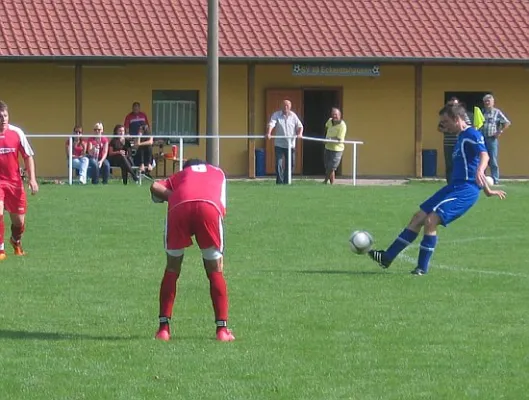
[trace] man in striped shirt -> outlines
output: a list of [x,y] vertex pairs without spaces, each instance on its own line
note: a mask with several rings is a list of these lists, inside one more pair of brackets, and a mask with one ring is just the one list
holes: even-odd
[[[453,158],[454,148],[457,142],[458,134],[447,132],[442,126],[440,122],[438,126],[438,130],[443,134],[443,144],[445,164],[445,175],[447,183],[449,183],[452,175],[453,165]],[[456,97],[452,97],[447,104],[452,105],[459,104],[459,99]],[[465,122],[468,126],[472,126],[472,124],[467,113],[465,113]]]
[[498,156],[499,138],[504,131],[511,125],[511,123],[500,109],[494,107],[494,98],[490,93],[483,97],[484,107],[483,113],[484,119],[484,123],[481,130],[485,139],[485,143],[489,156],[489,165],[494,184],[499,184],[499,175]]

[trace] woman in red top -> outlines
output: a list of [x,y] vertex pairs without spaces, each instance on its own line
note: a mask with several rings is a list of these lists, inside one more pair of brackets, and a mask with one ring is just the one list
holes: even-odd
[[[73,131],[77,136],[73,139],[72,162],[72,166],[73,170],[77,170],[79,175],[79,182],[84,185],[87,180],[87,173],[89,164],[89,160],[86,155],[87,149],[87,143],[82,136],[83,130],[81,126],[75,126]],[[69,139],[67,139],[65,144],[67,161],[68,163],[69,153]]]

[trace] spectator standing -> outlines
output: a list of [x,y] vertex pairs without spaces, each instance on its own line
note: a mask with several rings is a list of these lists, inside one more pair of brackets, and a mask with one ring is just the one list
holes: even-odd
[[288,184],[288,175],[286,166],[288,158],[288,146],[290,140],[291,148],[291,169],[294,170],[295,162],[295,156],[296,138],[302,138],[303,130],[303,124],[295,113],[291,109],[292,105],[289,100],[284,99],[282,109],[273,113],[270,119],[267,129],[266,137],[269,141],[272,136],[272,132],[275,128],[275,143],[274,141],[275,156],[276,184]]
[[494,184],[499,184],[499,166],[498,161],[499,139],[502,134],[508,129],[511,124],[510,120],[505,115],[501,110],[495,107],[495,98],[490,94],[488,94],[483,97],[484,107],[483,113],[484,119],[484,123],[481,129],[485,139],[485,143],[489,157],[489,165]]
[[137,135],[139,130],[142,125],[149,125],[149,121],[147,115],[141,111],[141,107],[139,102],[134,102],[132,106],[132,111],[125,116],[124,126],[127,134],[133,135]]
[[331,116],[325,125],[326,139],[334,140],[331,142],[326,142],[325,147],[324,159],[326,175],[325,177],[324,184],[330,183],[333,184],[335,180],[335,173],[341,161],[344,149],[344,142],[347,130],[346,123],[343,121],[341,111],[337,108],[333,108],[331,111]]

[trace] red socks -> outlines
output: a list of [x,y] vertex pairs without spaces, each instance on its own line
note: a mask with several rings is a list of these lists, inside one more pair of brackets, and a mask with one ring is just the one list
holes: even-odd
[[[24,234],[25,227],[24,225],[18,226],[16,226],[12,224],[11,227],[12,237],[13,241],[18,242],[21,240],[22,236],[23,232]],[[2,229],[4,225],[2,220]]]
[[216,323],[217,325],[217,330],[220,329],[225,328],[227,324],[228,314],[228,299],[227,288],[225,280],[222,272],[212,272],[208,274],[208,278],[210,282],[210,293],[214,310]]
[[166,270],[163,277],[161,284],[159,297],[160,307],[159,311],[160,323],[168,323],[172,315],[174,302],[176,295],[176,284],[179,276],[176,272],[172,271]]

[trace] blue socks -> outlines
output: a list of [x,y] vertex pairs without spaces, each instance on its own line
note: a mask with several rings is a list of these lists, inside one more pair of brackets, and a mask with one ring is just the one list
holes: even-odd
[[385,256],[391,261],[395,259],[398,255],[400,253],[416,239],[418,235],[418,233],[412,231],[406,228],[401,232],[397,238],[389,247],[385,252]]
[[418,260],[418,266],[422,271],[426,273],[428,271],[429,263],[434,251],[435,247],[437,243],[437,235],[427,235],[425,234],[420,244],[420,248]]

